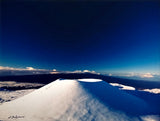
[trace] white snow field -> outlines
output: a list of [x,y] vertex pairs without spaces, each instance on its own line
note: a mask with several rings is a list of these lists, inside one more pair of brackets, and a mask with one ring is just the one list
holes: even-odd
[[103,81],[98,79],[79,79],[75,80],[63,79],[59,79],[29,94],[9,102],[3,103],[0,107],[0,121],[14,121],[12,120],[19,121],[144,121],[158,121],[158,117],[157,112],[153,107],[143,100],[118,89]]

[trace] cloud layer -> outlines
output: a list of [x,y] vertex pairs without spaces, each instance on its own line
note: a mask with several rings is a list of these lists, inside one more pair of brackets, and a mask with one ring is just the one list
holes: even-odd
[[[108,83],[111,85],[117,87],[121,90],[135,90],[135,88],[131,86],[128,86],[116,83]],[[140,91],[144,91],[156,94],[160,94],[160,89],[156,88],[152,89],[148,89],[138,90]]]
[[50,72],[49,70],[43,69],[36,69],[32,67],[20,68],[6,67],[0,66],[0,76],[15,75],[24,75],[39,74],[46,74]]
[[107,74],[108,76],[123,77],[131,79],[136,79],[149,80],[160,81],[160,73],[141,73],[129,72],[127,73],[111,73]]
[[37,69],[32,67],[20,68],[6,67],[0,66],[0,76],[16,75],[25,75],[40,74],[51,74],[66,73],[87,73],[100,74],[95,72],[96,71],[85,70],[81,71],[83,70],[69,71],[58,71],[55,69],[51,70],[43,69]]

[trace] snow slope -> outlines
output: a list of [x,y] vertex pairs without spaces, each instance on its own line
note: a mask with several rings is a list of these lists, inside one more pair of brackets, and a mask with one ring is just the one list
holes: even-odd
[[13,120],[20,121],[136,121],[147,120],[145,116],[150,118],[150,115],[157,115],[157,111],[150,105],[143,100],[139,98],[124,92],[116,88],[101,80],[95,79],[81,79],[75,80],[59,79],[25,96],[7,103],[0,105],[0,120],[5,121],[9,121]]

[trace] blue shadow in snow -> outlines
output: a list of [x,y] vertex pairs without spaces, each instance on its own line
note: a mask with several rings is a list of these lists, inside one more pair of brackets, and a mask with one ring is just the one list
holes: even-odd
[[158,114],[158,112],[142,99],[139,98],[135,96],[129,94],[114,87],[103,81],[99,82],[79,82],[82,87],[94,96],[94,97],[99,99],[102,103],[108,107],[108,106],[112,109],[118,110],[126,113],[133,116],[147,115],[151,115]]

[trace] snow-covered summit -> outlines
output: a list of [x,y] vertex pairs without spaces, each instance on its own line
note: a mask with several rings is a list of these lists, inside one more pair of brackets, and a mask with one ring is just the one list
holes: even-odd
[[156,114],[156,111],[148,104],[143,100],[137,97],[128,94],[116,88],[101,80],[97,79],[79,79],[75,80],[63,79],[59,79],[25,96],[7,103],[5,103],[0,106],[0,120],[5,121],[9,121],[15,119],[18,121],[94,121],[92,120],[99,121],[130,121],[134,120],[137,121],[142,120],[141,116],[150,115]]

